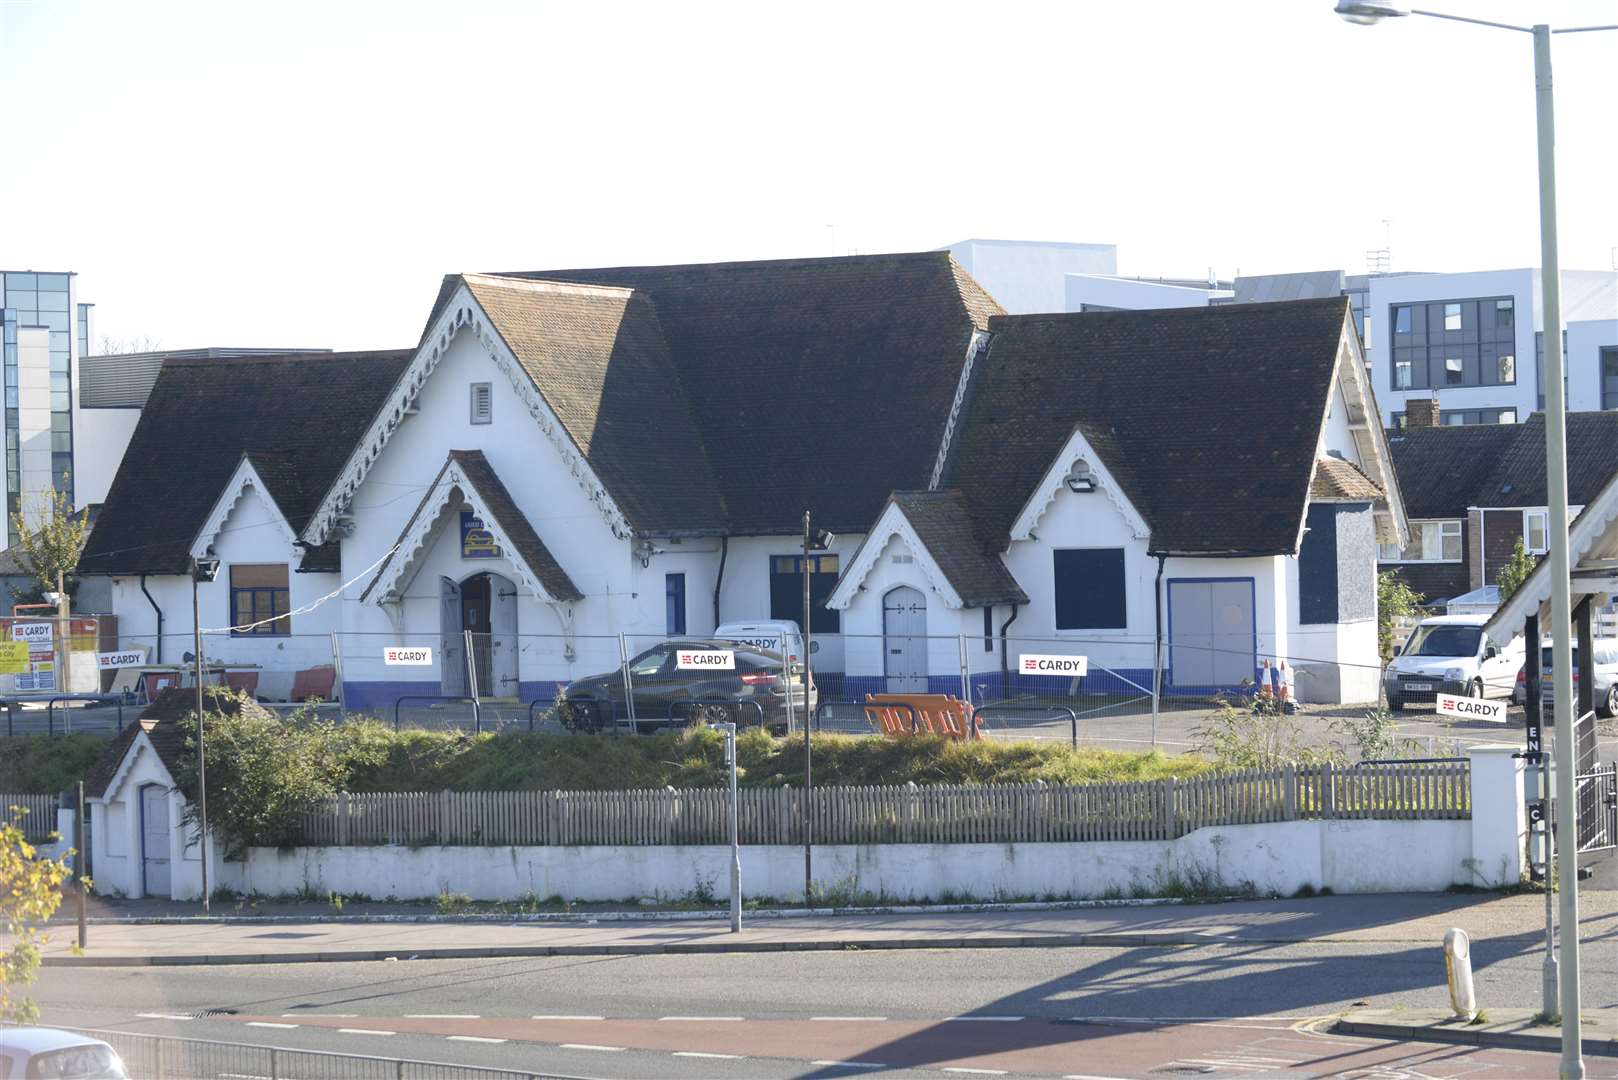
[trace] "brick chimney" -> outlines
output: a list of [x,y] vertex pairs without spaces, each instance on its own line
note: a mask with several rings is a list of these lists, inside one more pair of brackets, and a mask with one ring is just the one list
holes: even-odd
[[1406,400],[1405,426],[1407,430],[1440,426],[1439,398],[1435,395],[1429,399],[1410,398]]

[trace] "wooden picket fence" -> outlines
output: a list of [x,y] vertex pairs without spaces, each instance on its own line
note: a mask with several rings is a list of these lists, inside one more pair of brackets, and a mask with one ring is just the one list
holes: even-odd
[[56,812],[58,800],[56,795],[40,794],[12,794],[0,793],[0,817],[10,821],[12,806],[29,811],[22,819],[23,837],[31,843],[44,842],[57,828]]
[[[1331,765],[1222,773],[1194,779],[1062,786],[1044,784],[827,787],[812,792],[813,840],[822,844],[1172,840],[1202,827],[1320,819],[1459,819],[1471,817],[1469,764],[1463,760],[1341,767]],[[398,792],[342,794],[305,816],[301,832],[309,845],[645,845],[728,843],[727,791],[719,789],[623,791]],[[802,844],[804,840],[803,791],[785,787],[741,790],[738,800],[739,833],[744,844]]]

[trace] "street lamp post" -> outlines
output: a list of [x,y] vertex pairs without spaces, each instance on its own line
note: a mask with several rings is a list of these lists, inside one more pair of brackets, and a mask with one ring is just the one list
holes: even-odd
[[[1571,633],[1570,568],[1567,501],[1566,416],[1555,184],[1553,92],[1550,35],[1618,29],[1618,24],[1554,29],[1544,24],[1525,27],[1418,9],[1408,9],[1384,0],[1339,0],[1335,12],[1351,23],[1370,26],[1388,17],[1419,15],[1531,34],[1533,42],[1538,153],[1545,372],[1546,477],[1549,496],[1549,531],[1552,625],[1556,784],[1555,843],[1560,884],[1560,1010],[1562,1017],[1562,1052],[1560,1075],[1567,1080],[1578,1080],[1586,1075],[1581,1057],[1580,987],[1577,880],[1577,817],[1574,750]],[[1552,886],[1547,857],[1547,890]]]
[[[814,712],[810,705],[812,635],[811,620],[812,610],[810,561],[813,551],[824,551],[835,541],[835,535],[823,529],[812,529],[810,510],[805,510],[803,516],[803,552],[802,571],[803,617],[802,634],[803,654],[805,786],[803,819],[804,835],[805,882],[804,903],[811,904],[812,880],[813,812],[812,803],[812,746],[811,735]],[[790,669],[788,683],[790,698]]]
[[198,783],[202,902],[204,914],[209,914],[211,905],[208,875],[209,857],[205,760],[205,735],[203,682],[204,670],[200,618],[199,585],[216,579],[220,564],[216,557],[192,558],[194,651],[196,698]]

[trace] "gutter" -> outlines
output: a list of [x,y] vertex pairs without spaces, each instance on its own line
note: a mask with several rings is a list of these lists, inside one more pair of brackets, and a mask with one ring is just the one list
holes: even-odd
[[147,574],[143,573],[140,576],[140,589],[146,597],[156,616],[156,644],[154,662],[162,663],[163,632],[164,614],[146,587]]
[[716,629],[723,622],[720,618],[720,596],[726,562],[728,557],[728,535],[721,535],[720,553],[721,557],[716,576],[713,597],[713,610]]

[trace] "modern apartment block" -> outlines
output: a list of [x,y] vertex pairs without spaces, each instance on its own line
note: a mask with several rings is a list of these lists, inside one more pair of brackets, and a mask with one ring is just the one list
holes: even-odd
[[[1535,268],[1443,274],[1378,275],[1370,279],[1368,307],[1386,330],[1365,342],[1385,426],[1403,426],[1407,401],[1441,399],[1440,424],[1517,423],[1544,407],[1544,336],[1541,275]],[[1618,408],[1618,271],[1562,271],[1562,311],[1565,328],[1565,378],[1570,412]]]
[[73,470],[76,410],[74,397],[79,361],[88,350],[92,329],[92,305],[76,301],[73,273],[64,272],[0,271],[0,322],[2,326],[5,400],[7,547],[16,540],[12,514],[36,515],[45,501],[38,496],[57,490],[73,495]]

